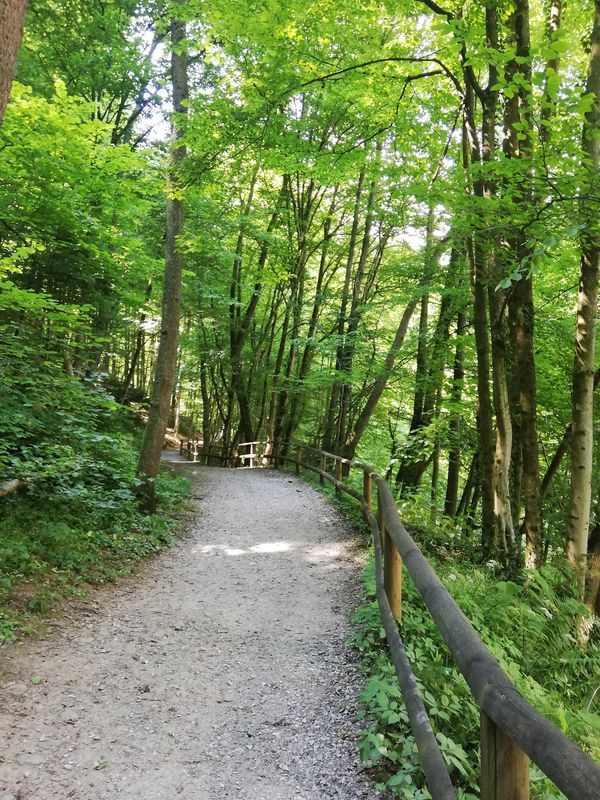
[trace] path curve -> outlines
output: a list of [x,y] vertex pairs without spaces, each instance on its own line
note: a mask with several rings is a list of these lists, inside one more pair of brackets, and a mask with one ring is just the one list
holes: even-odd
[[78,800],[226,800],[324,800],[328,798],[363,800],[379,797],[360,769],[355,742],[357,731],[355,693],[360,682],[345,640],[350,631],[347,618],[358,602],[358,562],[349,525],[313,490],[296,479],[272,471],[189,468],[195,472],[194,490],[200,513],[185,537],[148,567],[142,577],[100,594],[99,608],[78,613],[47,640],[0,649],[0,800],[47,800],[72,797]]

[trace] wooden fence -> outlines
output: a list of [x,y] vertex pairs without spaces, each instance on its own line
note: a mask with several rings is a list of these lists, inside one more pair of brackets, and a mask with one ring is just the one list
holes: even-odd
[[266,466],[271,460],[270,456],[265,457],[266,443],[257,441],[239,443],[226,449],[218,444],[204,445],[200,439],[194,438],[180,442],[180,453],[194,463],[209,465],[240,467],[249,467]]
[[[456,800],[457,796],[438,745],[401,639],[397,623],[402,614],[402,567],[403,563],[421,595],[459,670],[464,677],[480,710],[480,733],[481,755],[480,778],[481,800],[529,800],[529,758],[571,800],[600,800],[600,767],[521,696],[484,644],[402,524],[389,485],[370,466],[301,444],[292,446],[293,455],[264,455],[265,444],[253,442],[237,445],[237,452],[220,456],[221,463],[248,466],[292,464],[299,475],[302,468],[318,474],[321,483],[332,482],[337,494],[346,493],[359,503],[373,535],[375,562],[377,600],[390,651],[432,800]],[[353,468],[362,472],[362,493],[343,482],[343,476]],[[373,506],[374,487],[377,495],[376,511]]]

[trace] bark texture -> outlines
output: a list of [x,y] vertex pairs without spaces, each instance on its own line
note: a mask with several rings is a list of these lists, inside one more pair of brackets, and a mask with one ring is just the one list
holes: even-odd
[[3,119],[8,101],[15,70],[16,63],[22,37],[27,0],[0,0],[0,126]]

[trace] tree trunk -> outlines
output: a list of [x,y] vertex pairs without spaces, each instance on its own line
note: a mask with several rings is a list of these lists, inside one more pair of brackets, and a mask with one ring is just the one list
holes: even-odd
[[[572,429],[570,423],[566,428],[542,480],[540,494],[542,502],[546,499],[551,484],[557,472],[564,457],[570,448]],[[593,386],[594,392],[600,384],[600,367],[594,373]]]
[[[481,481],[482,521],[482,552],[485,558],[494,556],[494,503],[493,470],[494,460],[492,406],[490,387],[490,350],[488,321],[486,249],[483,233],[475,233],[467,238],[466,247],[467,259],[470,265],[473,305],[473,322],[477,361],[477,418],[479,477]],[[478,165],[482,158],[475,122],[473,102],[473,90],[470,84],[469,72],[465,71],[465,90],[463,140],[463,162],[466,174],[470,175],[470,163]],[[473,192],[478,197],[483,198],[489,195],[481,178],[473,182]],[[466,506],[461,513],[468,512]]]
[[[440,468],[441,441],[439,436],[435,438],[432,460],[431,493],[431,510],[430,519],[434,525],[438,516],[438,496]],[[435,418],[439,416],[442,398],[442,384],[440,383],[436,394],[435,409]]]
[[[286,300],[286,304],[279,345],[273,374],[269,407],[266,423],[266,436],[267,442],[265,451],[265,455],[269,456],[276,452],[277,448],[276,435],[277,419],[276,421],[277,407],[277,401],[285,352],[287,345],[290,318],[291,314],[291,303]],[[276,460],[275,466],[279,466]]]
[[[558,53],[554,53],[546,61],[544,72],[544,83],[541,108],[541,115],[540,138],[544,146],[549,143],[551,131],[550,124],[555,112],[560,60]],[[562,0],[551,0],[548,19],[547,44],[551,49],[556,40],[562,21]]]
[[355,454],[356,448],[363,434],[392,373],[395,361],[404,341],[412,316],[419,300],[415,299],[409,302],[400,320],[392,345],[386,356],[383,366],[378,375],[354,427],[347,438],[345,444],[343,454],[345,458],[352,459]]
[[[596,342],[596,325],[598,294],[598,273],[600,265],[600,233],[597,213],[583,199],[582,207],[581,255],[572,397],[571,485],[566,550],[568,560],[578,574],[581,598],[585,591],[586,560],[591,503],[591,487],[593,456],[593,388]],[[583,164],[587,174],[588,188],[582,192],[583,198],[597,186],[597,178],[600,167],[600,140],[597,135],[600,122],[600,0],[596,0],[586,92],[595,98],[592,107],[586,114],[582,135]]]
[[[422,457],[424,448],[420,442],[415,445],[415,437],[424,426],[423,410],[425,391],[425,386],[428,377],[427,368],[427,344],[429,293],[425,291],[421,298],[419,320],[419,327],[415,371],[415,382],[413,396],[413,409],[408,436],[408,440],[401,463],[396,476],[396,484],[402,487],[403,492],[409,492],[417,487],[423,472],[429,462],[429,456]],[[428,240],[431,240],[431,233],[428,229]]]
[[[451,320],[453,313],[455,286],[458,274],[460,258],[458,249],[454,246],[450,259],[440,309],[429,347],[426,339],[428,319],[428,311],[421,308],[415,389],[415,399],[406,456],[398,472],[396,482],[401,484],[403,492],[414,490],[419,484],[434,455],[434,446],[429,445],[425,446],[418,440],[417,434],[428,427],[435,417],[436,398],[444,377]],[[424,272],[423,283],[429,282],[440,253],[434,252],[432,240],[427,248],[429,265]],[[432,239],[431,223],[428,223],[428,236]],[[429,295],[425,295],[422,302],[429,304]]]
[[514,369],[513,378],[518,405],[515,409],[520,446],[514,459],[516,484],[522,484],[524,508],[524,519],[522,529],[525,535],[525,567],[537,568],[541,561],[541,515],[537,412],[536,371],[534,356],[534,311],[532,274],[524,265],[531,263],[531,244],[524,229],[526,216],[533,203],[531,177],[532,131],[531,108],[532,102],[531,85],[529,14],[529,0],[516,0],[514,13],[511,17],[514,34],[516,59],[509,64],[508,69],[513,77],[520,77],[516,94],[506,102],[511,110],[507,118],[506,154],[510,158],[519,160],[521,165],[513,190],[515,194],[514,202],[522,217],[519,228],[512,239],[516,262],[513,266],[522,270],[521,279],[514,283],[509,294],[508,305],[511,327],[511,340]]
[[174,117],[172,123],[172,142],[170,172],[171,189],[167,197],[166,240],[166,255],[160,336],[151,403],[138,465],[138,475],[140,482],[138,493],[142,506],[151,513],[156,509],[155,480],[159,470],[161,453],[168,420],[169,406],[176,364],[178,344],[183,253],[178,249],[177,237],[183,232],[183,204],[179,169],[187,150],[180,140],[183,134],[181,123],[182,117],[187,111],[187,57],[182,47],[185,43],[185,24],[173,18],[171,24],[172,52],[171,56]]
[[314,339],[323,304],[323,290],[328,260],[329,246],[332,238],[331,229],[331,221],[337,194],[336,189],[329,213],[324,222],[322,246],[317,281],[307,335],[307,339],[304,349],[297,376],[297,388],[292,397],[283,436],[285,442],[291,442],[299,422],[305,398],[305,391],[303,383],[310,370],[315,351]]
[[328,406],[325,429],[322,444],[322,448],[327,451],[335,451],[340,440],[339,417],[339,401],[341,396],[343,383],[340,375],[344,354],[344,339],[347,321],[346,317],[350,291],[350,285],[360,218],[360,210],[365,173],[363,169],[360,174],[357,185],[352,225],[346,261],[346,270],[337,327],[339,342],[336,352],[336,373],[331,390]]
[[[360,253],[356,271],[353,281],[351,301],[346,331],[342,348],[340,367],[343,374],[339,407],[338,437],[335,452],[340,452],[343,447],[347,437],[352,399],[352,371],[356,347],[356,337],[363,314],[362,307],[367,300],[368,288],[364,286],[366,269],[370,249],[377,188],[377,181],[375,177],[371,182],[365,210],[365,220]],[[381,248],[376,257],[374,277],[375,279],[383,253]],[[381,155],[382,143],[380,139],[377,144],[377,161]]]
[[210,396],[208,384],[208,369],[206,360],[202,357],[200,365],[200,382],[202,402],[202,430],[203,446],[207,453],[212,441],[211,411],[210,404]]
[[9,97],[22,36],[26,9],[26,0],[0,0],[0,126],[2,123]]
[[[448,455],[448,466],[444,512],[446,516],[452,517],[456,516],[457,508],[462,449],[460,440],[461,422],[460,414],[453,411],[449,426],[452,445]],[[461,311],[458,315],[457,326],[457,334],[453,373],[453,381],[451,395],[452,408],[457,409],[461,404],[464,375],[464,348],[463,337],[466,332],[468,321],[465,313]]]
[[[490,349],[488,319],[488,290],[490,278],[488,266],[495,250],[495,241],[487,229],[489,223],[484,217],[481,231],[476,231],[467,242],[467,256],[471,265],[473,300],[474,331],[477,355],[477,377],[478,399],[477,417],[479,469],[481,483],[482,525],[481,545],[483,558],[496,557],[495,539],[494,484],[494,457],[492,403],[490,388]],[[463,162],[468,175],[470,162],[480,170],[481,162],[487,162],[493,157],[496,147],[495,135],[496,121],[497,91],[493,88],[498,83],[497,67],[491,62],[488,69],[488,86],[486,90],[477,89],[473,72],[466,62],[466,52],[463,46],[462,56],[465,85],[464,109]],[[486,45],[493,50],[497,49],[497,11],[496,2],[486,5]],[[473,194],[483,200],[490,200],[494,194],[494,186],[479,173],[473,182]],[[482,133],[480,146],[475,121],[474,96],[476,91],[483,105]]]
[[494,462],[494,513],[495,517],[494,544],[496,552],[503,560],[506,567],[514,560],[515,538],[511,506],[509,473],[512,451],[512,427],[508,388],[506,307],[504,293],[491,289],[490,307],[493,314],[492,337],[492,360],[494,408],[496,419],[496,442]]
[[297,390],[295,374],[299,351],[298,339],[300,335],[306,278],[306,269],[309,256],[308,236],[313,216],[313,205],[318,201],[314,182],[311,178],[306,189],[302,188],[296,202],[292,196],[297,242],[294,271],[291,277],[292,288],[291,299],[292,309],[291,320],[290,343],[284,378],[280,385],[276,408],[274,434],[277,449],[280,454],[287,455],[290,443],[284,437],[289,395]]
[[[119,403],[125,402],[132,386],[135,373],[139,358],[143,348],[144,334],[143,326],[146,320],[146,313],[145,308],[141,310],[136,337],[136,341],[134,350],[130,364],[125,378]],[[149,279],[146,289],[144,306],[149,302],[152,290],[152,281]]]

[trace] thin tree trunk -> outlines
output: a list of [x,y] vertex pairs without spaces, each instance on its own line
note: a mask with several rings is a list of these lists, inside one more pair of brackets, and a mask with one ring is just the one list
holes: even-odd
[[[272,455],[276,450],[276,440],[275,436],[277,420],[276,420],[278,392],[288,336],[289,325],[291,313],[291,304],[286,302],[284,317],[273,375],[269,408],[266,424],[266,434],[267,442],[265,452],[266,457]],[[274,466],[278,466],[277,461]]]
[[[547,59],[544,71],[544,84],[542,96],[540,136],[543,145],[547,145],[550,139],[551,131],[550,124],[556,108],[556,98],[558,90],[558,79],[560,60],[557,52]],[[562,20],[562,0],[550,0],[548,16],[547,45],[552,48],[557,38],[557,34],[560,28]]]
[[172,142],[170,172],[171,190],[167,196],[166,253],[160,337],[150,410],[138,464],[138,474],[140,481],[138,493],[142,506],[151,513],[156,508],[155,485],[168,420],[169,406],[175,371],[178,345],[183,254],[178,248],[177,238],[183,232],[183,201],[180,196],[181,186],[178,172],[187,150],[180,140],[183,134],[181,123],[182,115],[187,113],[187,59],[183,47],[185,43],[185,24],[173,18],[171,24],[172,52],[171,56],[174,116],[172,124]]
[[471,500],[472,494],[475,488],[479,461],[479,455],[476,451],[472,457],[464,487],[457,507],[456,514],[459,517],[467,513]]
[[270,324],[267,328],[268,346],[264,360],[265,367],[261,395],[258,402],[259,410],[259,419],[257,425],[257,431],[259,436],[263,428],[267,407],[267,402],[269,395],[269,371],[268,366],[271,362],[272,353],[275,343],[275,332],[278,318],[277,311],[278,292],[276,288],[273,293],[270,305],[270,312],[269,316]]
[[[467,242],[467,254],[471,267],[473,295],[474,330],[477,355],[477,375],[478,401],[477,416],[479,467],[481,486],[482,515],[481,536],[482,556],[487,558],[496,556],[494,498],[494,459],[492,402],[490,388],[490,348],[488,322],[488,288],[490,278],[488,268],[489,261],[494,252],[495,244],[489,232],[485,230],[473,234]],[[495,139],[497,92],[493,87],[497,84],[497,67],[490,63],[488,73],[488,86],[486,90],[477,89],[472,69],[466,64],[466,51],[463,46],[462,54],[465,85],[464,108],[463,162],[468,176],[470,162],[479,170],[482,163],[490,161],[495,153],[496,144]],[[493,50],[497,49],[497,5],[493,2],[486,5],[486,45]],[[479,174],[473,182],[473,193],[483,200],[490,200],[494,194],[494,186]],[[475,122],[474,95],[476,90],[483,104],[482,139],[480,146]]]
[[[374,178],[371,182],[365,210],[365,221],[360,253],[357,267],[353,282],[350,310],[346,331],[342,348],[342,355],[340,366],[343,376],[339,407],[338,437],[335,452],[339,452],[344,445],[348,433],[347,429],[352,400],[352,370],[356,345],[356,338],[362,315],[362,306],[368,298],[364,296],[365,289],[363,285],[370,248],[378,181]],[[382,141],[378,140],[376,156],[378,162],[382,149]],[[383,251],[381,248],[376,258],[376,272],[383,255]]]
[[[446,516],[452,517],[456,516],[457,508],[462,449],[460,445],[461,419],[459,414],[453,411],[449,426],[452,445],[448,455],[448,466],[444,512]],[[466,314],[462,311],[458,313],[457,328],[457,334],[453,373],[453,382],[451,394],[452,409],[457,409],[461,404],[464,375],[464,348],[463,337],[466,332],[468,323]]]
[[[432,460],[431,493],[431,510],[430,519],[434,524],[438,516],[438,499],[439,483],[440,467],[441,441],[438,435],[435,439]],[[435,417],[439,415],[441,405],[442,393],[442,385],[440,384],[437,391],[435,406]]]
[[[570,448],[572,428],[570,423],[566,428],[542,480],[540,491],[541,500],[544,501],[547,497],[550,486],[557,472],[564,457]],[[593,386],[594,392],[600,384],[600,368],[598,368],[594,375]]]
[[238,401],[242,434],[246,441],[253,441],[253,433],[249,400],[242,371],[241,358],[245,335],[240,332],[242,270],[244,243],[245,218],[252,206],[254,192],[257,181],[258,165],[254,168],[247,199],[241,206],[240,215],[240,224],[232,267],[232,274],[230,286],[230,299],[229,306],[230,332],[231,385]]
[[323,288],[328,260],[328,254],[331,237],[331,222],[337,190],[331,205],[330,211],[324,223],[323,238],[317,281],[307,335],[307,341],[305,345],[297,377],[297,389],[292,396],[286,424],[283,437],[285,442],[291,442],[299,422],[305,397],[305,392],[303,383],[310,370],[315,351],[314,338],[323,303]]
[[211,409],[210,397],[208,385],[208,371],[206,359],[201,359],[200,368],[200,383],[202,403],[202,430],[203,446],[206,453],[212,442]]
[[299,191],[297,203],[291,196],[295,214],[295,222],[297,241],[297,247],[295,267],[292,277],[292,290],[291,299],[292,311],[291,315],[292,325],[290,333],[290,343],[284,378],[280,385],[277,401],[275,417],[274,436],[278,452],[282,455],[287,455],[290,443],[284,437],[283,433],[285,429],[288,401],[290,393],[297,390],[294,379],[299,350],[298,341],[300,335],[306,278],[306,267],[309,255],[307,239],[312,218],[312,211],[316,196],[314,183],[311,179],[306,190]]
[[496,442],[494,462],[494,503],[495,525],[494,537],[496,550],[507,566],[514,559],[515,537],[511,506],[509,473],[512,450],[512,427],[508,388],[506,307],[504,300],[504,293],[495,292],[492,288],[490,306],[494,315],[492,330],[492,360],[494,409],[496,418]]
[[[429,426],[435,417],[435,406],[437,394],[444,377],[444,371],[447,359],[447,347],[454,302],[453,296],[459,264],[459,253],[457,248],[453,248],[446,276],[446,283],[435,328],[428,347],[427,338],[428,310],[423,308],[423,304],[429,303],[429,295],[424,296],[421,309],[415,385],[415,398],[409,436],[408,452],[399,469],[396,480],[405,492],[414,490],[419,484],[434,455],[432,446],[424,447],[418,440],[418,433]],[[421,282],[428,283],[439,255],[434,252],[432,238],[432,219],[428,223],[428,235],[430,242],[427,248],[429,267],[427,265]]]
[[338,320],[337,331],[339,342],[336,352],[336,373],[331,390],[328,406],[325,429],[322,444],[323,449],[327,451],[335,450],[339,441],[339,402],[342,391],[342,379],[339,374],[342,368],[344,340],[347,320],[346,318],[349,299],[350,285],[360,218],[360,210],[365,173],[364,168],[360,174],[356,190],[353,218],[347,255],[345,277]]
[[[584,198],[582,206],[581,252],[572,399],[571,485],[566,548],[567,558],[578,574],[581,598],[585,591],[586,560],[591,504],[591,486],[593,459],[593,389],[596,343],[596,325],[598,294],[598,275],[600,264],[600,236],[596,211],[588,206]],[[586,92],[593,95],[594,101],[585,118],[582,138],[583,162],[588,178],[590,192],[597,184],[597,176],[600,169],[600,140],[597,135],[600,122],[600,0],[596,0]]]
[[[588,550],[589,564],[584,598],[584,602],[587,607],[591,615],[597,612],[600,587],[600,521],[598,521],[589,537],[589,546]],[[591,631],[591,626],[586,625],[588,636]]]
[[392,373],[395,361],[402,346],[413,314],[418,302],[416,298],[409,302],[402,315],[391,347],[386,356],[383,366],[376,379],[354,427],[346,440],[343,455],[349,459],[353,458],[359,442],[378,403]]
[[[119,402],[124,403],[132,386],[133,381],[138,361],[143,348],[144,334],[143,326],[146,320],[146,312],[144,307],[141,312],[137,330],[135,347],[123,386],[121,396]],[[152,290],[152,281],[149,280],[145,291],[144,306],[149,302]]]
[[[425,385],[428,378],[427,363],[427,336],[429,320],[428,310],[429,304],[429,293],[425,291],[421,298],[420,305],[419,324],[413,399],[413,410],[409,430],[407,447],[396,476],[396,484],[400,485],[403,491],[415,489],[429,460],[428,455],[423,459],[423,448],[420,444],[415,448],[414,444],[415,436],[424,426],[423,410],[425,393]],[[428,251],[431,247],[432,232],[428,223]],[[418,450],[418,457],[414,451]]]

